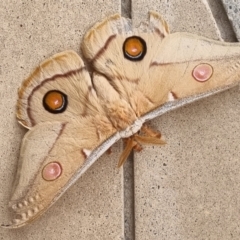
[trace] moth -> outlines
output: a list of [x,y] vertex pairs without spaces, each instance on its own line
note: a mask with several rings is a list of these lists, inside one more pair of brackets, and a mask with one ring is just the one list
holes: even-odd
[[168,111],[232,87],[240,82],[240,43],[227,43],[214,40],[188,33],[169,33],[168,25],[160,15],[154,12],[150,12],[148,21],[141,23],[138,28],[133,28],[131,20],[124,18],[117,14],[111,16],[94,25],[84,36],[81,47],[83,55],[92,70],[91,75],[78,54],[70,50],[59,53],[42,62],[22,84],[19,90],[16,111],[18,121],[29,130],[23,138],[20,153],[19,164],[13,189],[12,197],[9,204],[17,216],[10,223],[2,226],[9,228],[18,228],[30,223],[44,213],[97,159],[117,141],[122,138],[126,139],[126,147],[120,158],[119,166],[123,164],[128,155],[133,148],[138,149],[141,144],[148,143],[165,144],[159,134],[153,130],[145,126],[144,123]]

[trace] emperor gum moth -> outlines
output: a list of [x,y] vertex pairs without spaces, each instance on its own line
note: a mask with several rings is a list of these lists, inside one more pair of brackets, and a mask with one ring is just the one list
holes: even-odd
[[30,223],[42,214],[113,144],[121,138],[127,138],[126,147],[119,160],[120,167],[123,163],[132,149],[141,149],[141,143],[165,144],[159,133],[147,127],[144,123],[168,111],[229,88],[239,83],[240,79],[240,45],[236,43],[229,43],[216,41],[188,33],[169,33],[167,24],[161,16],[154,12],[150,12],[148,21],[143,23],[137,28],[133,28],[130,20],[122,17],[118,14],[113,15],[94,25],[85,35],[81,46],[84,58],[91,64],[93,71],[90,75],[81,58],[73,51],[63,51],[42,62],[23,83],[19,91],[17,106],[17,117],[19,122],[29,130],[23,139],[20,153],[19,164],[10,205],[17,216],[8,224],[1,226],[9,228],[18,228]]

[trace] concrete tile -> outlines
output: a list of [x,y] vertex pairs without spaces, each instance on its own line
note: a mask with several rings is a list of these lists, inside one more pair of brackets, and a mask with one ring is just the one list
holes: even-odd
[[234,30],[236,34],[238,41],[240,41],[240,2],[235,0],[222,0],[222,2],[224,6],[227,13],[229,19],[232,24]]
[[214,18],[221,33],[221,36],[224,41],[229,42],[236,42],[237,40],[235,32],[233,30],[231,23],[230,23],[224,7],[223,4],[220,3],[219,0],[207,0]]
[[[96,21],[110,14],[120,11],[120,1],[93,1],[68,1],[14,1],[0,1],[0,15],[1,29],[0,42],[1,46],[0,90],[1,102],[0,106],[1,116],[0,133],[1,164],[0,177],[1,181],[0,198],[0,223],[7,222],[11,215],[7,206],[16,169],[19,153],[20,143],[25,130],[18,125],[15,116],[15,107],[17,96],[17,90],[21,83],[39,62],[55,53],[68,49],[72,49],[79,52],[81,38],[86,29]],[[31,225],[17,230],[8,230],[0,228],[0,239],[8,240],[23,239],[123,239],[123,179],[122,170],[115,169],[119,153],[120,145],[115,145],[112,155],[108,156],[104,155],[56,204],[39,219]]]
[[[134,154],[135,216],[135,239],[165,239],[169,240],[176,239],[182,240],[193,239],[239,239],[240,229],[238,222],[240,204],[239,199],[240,177],[239,172],[240,168],[239,155],[240,147],[239,143],[240,135],[239,131],[240,127],[239,117],[240,111],[239,105],[240,99],[239,86],[223,93],[205,99],[164,115],[150,122],[150,126],[161,131],[166,139],[167,145],[162,147],[154,146],[145,146],[142,152]],[[146,13],[150,9],[159,11],[169,23],[171,32],[180,31],[194,32],[215,39],[220,38],[220,34],[206,1],[161,1],[157,3],[153,1],[133,1],[132,15],[136,24],[146,17]]]
[[132,18],[136,27],[140,23],[142,19],[146,19],[147,14],[149,10],[154,10],[161,14],[167,22],[169,26],[171,32],[186,31],[194,33],[215,39],[220,39],[221,35],[217,27],[217,25],[211,13],[209,6],[205,0],[192,0],[194,1],[186,0],[180,0],[182,1],[174,0],[166,1],[162,0],[158,1],[148,1],[139,0],[135,1],[132,1]]

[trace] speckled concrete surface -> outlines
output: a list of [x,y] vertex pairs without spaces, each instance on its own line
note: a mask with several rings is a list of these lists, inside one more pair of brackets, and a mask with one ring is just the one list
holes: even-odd
[[[167,140],[167,145],[163,147],[148,146],[140,153],[134,154],[135,212],[135,239],[139,240],[146,239],[175,239],[183,240],[202,239],[214,239],[218,240],[239,239],[240,233],[239,223],[240,195],[240,177],[239,172],[240,168],[239,155],[240,148],[239,117],[240,111],[239,106],[240,100],[239,87],[236,88],[182,108],[158,118],[151,122],[152,127],[161,131]],[[146,9],[151,7],[161,12],[168,21],[172,32],[179,31],[186,31],[200,34],[215,39],[219,38],[220,34],[210,9],[206,1],[161,1],[157,4],[154,0],[146,2],[140,0],[134,1],[132,14],[136,23],[146,14]]]
[[238,39],[239,42],[240,40],[240,1],[236,0],[222,0],[224,6],[226,10],[226,11],[231,23],[232,23],[234,30]]
[[[121,147],[121,143],[115,145],[110,156],[105,155],[96,163],[87,172],[52,208],[33,224],[24,228],[15,230],[0,229],[0,239],[8,240],[23,239],[82,239],[86,240],[101,239],[123,239],[132,240],[152,239],[181,240],[205,239],[218,240],[239,239],[240,231],[239,223],[240,195],[240,164],[239,160],[240,144],[239,105],[240,101],[239,86],[227,91],[166,114],[150,123],[152,127],[161,131],[164,135],[168,143],[165,147],[146,146],[142,152],[134,154],[134,179],[131,170],[123,175],[123,170],[115,169]],[[0,140],[1,160],[0,179],[2,183],[0,190],[0,223],[9,221],[10,215],[7,205],[18,160],[20,143],[25,130],[18,125],[15,118],[15,108],[17,89],[22,81],[40,61],[53,54],[68,49],[73,49],[78,52],[82,35],[94,22],[112,13],[121,12],[121,1],[83,1],[74,0],[70,2],[62,1],[13,1],[0,1],[0,20],[1,24],[0,41],[1,60],[0,65],[1,123],[0,128],[2,136]],[[127,0],[123,0],[122,4],[124,16],[132,16],[135,25],[147,17],[148,10],[155,10],[162,14],[169,24],[171,31],[188,31],[216,39],[222,38],[233,40],[228,31],[229,23],[213,18],[222,14],[217,0],[188,0],[150,1],[134,0],[131,5]],[[126,216],[135,220],[134,224],[127,221]],[[124,187],[129,189],[124,192]]]

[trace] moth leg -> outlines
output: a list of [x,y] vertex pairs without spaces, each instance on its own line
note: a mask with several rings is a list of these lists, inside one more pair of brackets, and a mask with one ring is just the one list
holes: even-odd
[[152,144],[163,145],[167,143],[162,139],[157,137],[152,136],[140,135],[135,135],[134,137],[135,141],[139,144]]
[[126,142],[126,146],[121,155],[119,159],[118,165],[117,165],[119,169],[122,166],[127,159],[132,150],[133,149],[138,146],[137,140],[136,142],[133,135],[132,137],[126,138],[122,141]]
[[111,147],[109,148],[108,149],[106,152],[109,156],[112,152],[112,148]]
[[139,144],[155,144],[162,145],[167,143],[162,139],[161,138],[161,134],[160,132],[155,130],[151,128],[146,125],[143,125],[141,129],[139,134],[135,134],[134,137],[134,138],[138,143]]
[[[137,143],[133,148],[134,151],[139,152],[143,149],[142,145],[141,144],[137,142]],[[136,140],[136,139],[135,138],[135,140]]]
[[146,126],[143,127],[145,128],[140,130],[146,134],[144,135],[134,134],[134,135],[128,138],[123,139],[124,143],[126,144],[126,146],[121,155],[119,159],[118,166],[119,167],[121,167],[127,159],[132,150],[140,152],[138,151],[141,151],[143,149],[142,144],[152,144],[163,145],[167,143],[162,139],[161,138],[161,134],[158,132]]
[[158,131],[153,129],[146,125],[143,125],[141,129],[141,132],[148,136],[154,137],[161,138],[161,133]]

